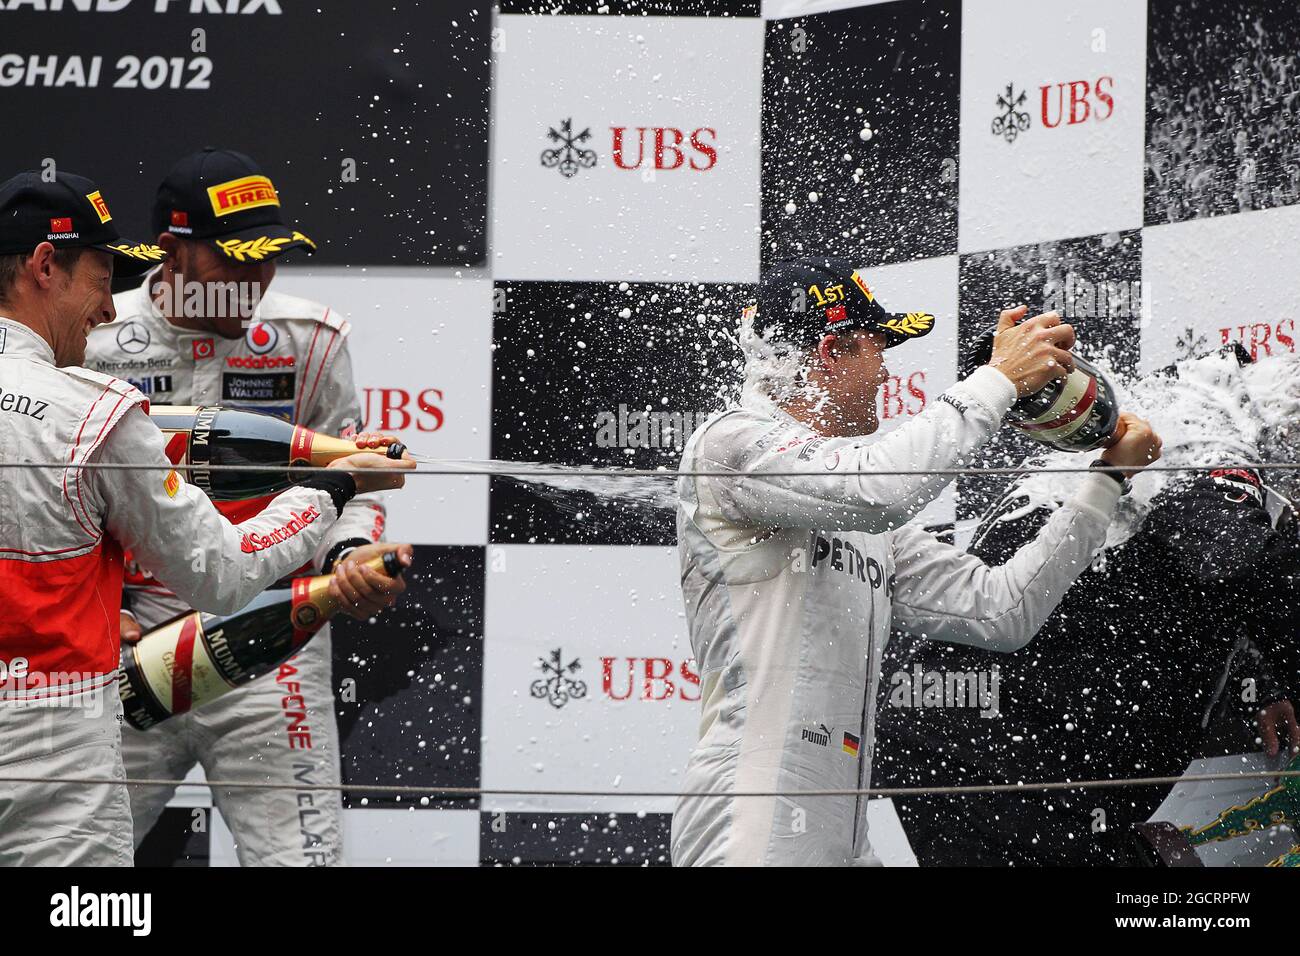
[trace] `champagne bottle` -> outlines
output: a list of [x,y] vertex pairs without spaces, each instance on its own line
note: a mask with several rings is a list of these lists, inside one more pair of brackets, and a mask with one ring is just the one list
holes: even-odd
[[[184,472],[186,478],[216,501],[236,501],[273,495],[294,484],[293,466],[323,466],[336,459],[362,451],[351,441],[325,435],[265,414],[213,406],[152,406],[149,414],[167,438],[167,457]],[[285,471],[211,471],[211,465],[285,465]],[[395,460],[401,458],[406,447],[396,442],[380,452]]]
[[[1017,400],[1008,414],[1008,423],[1028,437],[1062,451],[1079,452],[1092,450],[1105,446],[1111,441],[1119,422],[1119,404],[1111,383],[1101,371],[1084,358],[1075,354],[1073,371],[1065,379],[1054,379],[1038,391]],[[962,364],[962,379],[991,360],[995,330],[988,330],[980,336]]]
[[[331,575],[295,578],[289,588],[266,590],[240,611],[228,617],[191,611],[177,617],[148,632],[135,644],[123,644],[119,686],[125,720],[141,731],[175,715],[203,705],[273,669],[295,654],[340,609],[327,589]],[[365,563],[395,579],[403,570],[395,550]]]

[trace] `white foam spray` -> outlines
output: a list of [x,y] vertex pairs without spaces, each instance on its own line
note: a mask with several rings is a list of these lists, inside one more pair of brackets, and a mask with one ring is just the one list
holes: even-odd
[[[1291,358],[1268,358],[1242,368],[1232,353],[1216,353],[1176,363],[1176,374],[1157,372],[1129,379],[1114,375],[1099,362],[1114,384],[1121,408],[1148,420],[1164,442],[1160,465],[1203,468],[1260,461],[1267,457],[1300,462],[1300,430],[1288,426],[1300,409],[1300,363]],[[1109,529],[1105,546],[1110,549],[1126,542],[1140,527],[1157,495],[1191,478],[1191,472],[1152,471],[1134,482],[1132,493],[1121,500],[1116,518]],[[1015,489],[1027,497],[1027,503],[1008,517],[1017,517],[1040,507],[1055,508],[1071,496],[1086,477],[1084,473],[1054,474],[1040,473],[1020,478]],[[1058,468],[1079,466],[1080,455],[1058,452],[1027,460],[1028,467]],[[1297,432],[1293,446],[1280,441],[1280,436]],[[1269,472],[1265,481],[1276,485],[1279,472]]]
[[[1164,442],[1161,464],[1205,468],[1226,464],[1271,460],[1300,462],[1300,358],[1292,356],[1267,357],[1242,368],[1232,354],[1215,353],[1177,363],[1176,374],[1161,371],[1129,379],[1114,373],[1103,359],[1098,364],[1114,384],[1121,408],[1148,419]],[[672,510],[677,506],[676,471],[665,466],[662,475],[620,475],[620,469],[583,467],[584,474],[570,474],[576,466],[537,462],[490,460],[418,459],[444,470],[497,475],[529,486],[564,511],[582,517],[591,500],[576,497],[575,492],[640,508]],[[741,324],[736,343],[745,357],[741,402],[749,407],[763,408],[795,395],[806,396],[803,353],[772,342],[755,328],[750,314]],[[1108,549],[1124,543],[1137,531],[1156,497],[1178,482],[1190,480],[1188,472],[1153,472],[1143,475],[1121,502],[1105,542]],[[1027,502],[1008,517],[1020,516],[1040,507],[1059,508],[1087,477],[1085,472],[1027,474],[1014,485]],[[1087,464],[1087,455],[1053,452],[1025,460],[1025,468],[1077,468]],[[1264,479],[1288,499],[1300,492],[1300,479],[1285,471],[1270,471]]]

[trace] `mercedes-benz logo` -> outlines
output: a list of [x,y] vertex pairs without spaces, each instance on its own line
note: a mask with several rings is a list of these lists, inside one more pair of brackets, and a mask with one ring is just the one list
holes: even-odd
[[118,347],[127,354],[139,354],[149,347],[151,339],[148,330],[137,322],[132,321],[127,323],[118,330],[116,340]]

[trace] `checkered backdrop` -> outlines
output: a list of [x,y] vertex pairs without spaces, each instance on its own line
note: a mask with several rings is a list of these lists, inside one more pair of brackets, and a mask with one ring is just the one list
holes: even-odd
[[[276,284],[347,312],[368,428],[395,431],[416,451],[438,457],[671,467],[694,417],[717,408],[736,381],[729,331],[763,264],[799,253],[830,251],[861,261],[888,307],[933,311],[937,331],[890,354],[891,379],[880,395],[883,432],[910,419],[955,380],[958,350],[1012,302],[1060,310],[1077,326],[1083,349],[1123,371],[1147,370],[1234,339],[1258,354],[1295,349],[1300,181],[1295,68],[1300,21],[1294,5],[1256,0],[894,0],[890,2],[585,2],[503,0],[493,22],[488,208],[466,210],[488,223],[486,260],[467,269],[287,267]],[[359,703],[340,703],[346,782],[610,791],[600,799],[492,795],[479,801],[348,797],[346,849],[352,863],[666,863],[671,801],[617,795],[678,787],[696,728],[699,686],[685,629],[670,513],[581,494],[556,498],[507,479],[419,478],[391,502],[391,537],[421,543],[409,598],[374,626],[341,625],[335,639],[335,682],[356,678]],[[926,512],[935,523],[977,515],[992,489],[964,479]],[[887,806],[872,827],[889,859],[908,859]],[[209,841],[190,835],[184,848],[156,834],[158,852],[204,858]],[[210,859],[229,861],[229,837],[215,824]],[[987,459],[1000,464],[1024,449],[1003,437]]]

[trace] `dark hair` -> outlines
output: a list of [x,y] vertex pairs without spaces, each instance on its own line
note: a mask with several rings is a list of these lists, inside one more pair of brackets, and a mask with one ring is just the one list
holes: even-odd
[[[8,304],[9,296],[17,282],[19,276],[24,265],[30,256],[30,252],[26,254],[16,254],[0,255],[0,304]],[[86,247],[55,249],[53,261],[56,266],[65,271],[71,272],[75,269]]]

